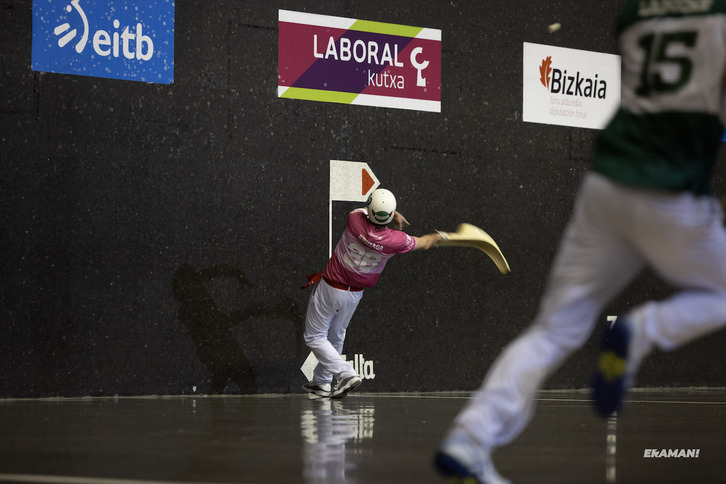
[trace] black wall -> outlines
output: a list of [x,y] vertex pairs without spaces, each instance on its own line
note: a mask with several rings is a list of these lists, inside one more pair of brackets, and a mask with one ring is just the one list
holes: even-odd
[[[482,253],[462,248],[445,248],[393,258],[376,288],[367,291],[349,329],[345,353],[374,361],[375,379],[366,381],[365,391],[473,390],[503,345],[528,325],[536,311],[543,284],[581,176],[587,168],[594,131],[522,122],[522,42],[615,53],[611,27],[619,2],[502,0],[492,1],[178,1],[175,7],[175,83],[162,85],[30,71],[32,0],[0,0],[0,151],[2,175],[2,272],[0,318],[0,397],[214,392],[233,370],[251,366],[257,381],[241,378],[226,391],[296,392],[304,379],[299,369],[308,354],[301,337],[308,293],[298,290],[308,273],[323,269],[328,253],[328,166],[331,159],[367,161],[384,186],[394,191],[415,236],[437,229],[452,230],[463,220],[483,227],[498,241],[514,272],[503,277]],[[442,29],[442,110],[441,114],[278,99],[277,92],[277,9],[284,9]],[[723,385],[725,336],[720,334],[674,353],[651,358],[643,369],[640,385]],[[594,336],[548,383],[550,388],[586,386],[598,337]],[[670,290],[647,273],[603,313],[602,320],[650,297],[665,297]],[[335,202],[334,237],[340,235],[346,214],[356,203]],[[546,27],[560,21],[563,29],[551,35]]]

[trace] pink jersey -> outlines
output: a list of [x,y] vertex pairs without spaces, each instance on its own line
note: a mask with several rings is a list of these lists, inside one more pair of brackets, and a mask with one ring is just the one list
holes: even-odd
[[374,224],[368,220],[366,209],[361,208],[353,211],[349,214],[346,225],[346,229],[342,235],[323,273],[323,277],[353,287],[371,287],[376,284],[388,260],[395,255],[411,251],[416,248],[416,240],[404,232],[383,227]]

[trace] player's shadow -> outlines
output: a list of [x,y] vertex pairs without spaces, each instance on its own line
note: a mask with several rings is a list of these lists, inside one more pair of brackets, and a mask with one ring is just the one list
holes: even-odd
[[191,264],[184,264],[175,271],[172,282],[173,292],[179,303],[179,318],[196,347],[197,356],[210,373],[210,393],[223,393],[231,380],[238,385],[240,393],[255,393],[258,389],[258,384],[248,358],[232,330],[233,327],[251,318],[268,317],[281,317],[295,320],[300,319],[299,311],[293,301],[285,299],[275,306],[270,307],[260,304],[248,304],[244,309],[227,312],[221,311],[205,284],[217,278],[236,278],[241,291],[252,287],[243,271],[227,265],[217,265],[197,271]]

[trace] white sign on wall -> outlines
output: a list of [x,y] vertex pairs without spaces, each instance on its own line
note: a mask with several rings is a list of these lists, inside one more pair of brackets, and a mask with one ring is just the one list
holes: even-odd
[[523,43],[523,121],[556,125],[596,129],[603,129],[618,109],[620,102],[620,75],[621,71],[620,56],[530,43]]
[[333,229],[332,226],[332,201],[354,201],[365,202],[372,191],[380,186],[380,182],[368,165],[368,163],[337,160],[330,160],[329,232],[329,257],[332,256],[333,247],[332,238]]

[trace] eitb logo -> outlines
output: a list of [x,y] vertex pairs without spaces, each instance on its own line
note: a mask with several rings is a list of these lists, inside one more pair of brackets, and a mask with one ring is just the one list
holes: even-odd
[[169,84],[173,81],[174,0],[33,0],[33,26],[32,69],[40,71]]

